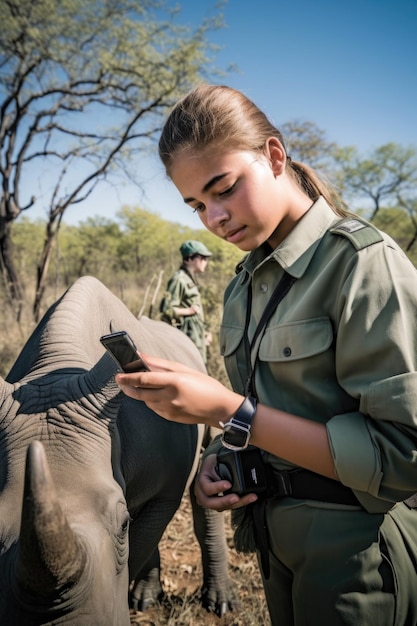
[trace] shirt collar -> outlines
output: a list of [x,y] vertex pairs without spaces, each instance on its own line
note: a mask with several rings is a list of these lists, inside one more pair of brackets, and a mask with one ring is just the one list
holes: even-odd
[[243,262],[243,267],[251,274],[256,267],[268,259],[273,258],[281,265],[283,269],[296,278],[300,278],[306,270],[321,240],[332,224],[341,218],[331,208],[322,196],[320,197],[296,224],[287,236],[275,250],[271,251],[267,244],[264,244],[249,254]]
[[198,284],[195,276],[188,268],[185,264],[183,264],[180,266],[180,270],[181,270],[187,274],[192,280],[195,284]]

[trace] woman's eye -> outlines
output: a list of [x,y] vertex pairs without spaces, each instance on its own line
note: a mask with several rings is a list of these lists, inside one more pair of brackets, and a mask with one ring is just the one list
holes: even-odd
[[236,186],[236,183],[234,183],[234,184],[219,194],[221,196],[227,196],[232,194]]
[[[232,194],[236,188],[237,182],[235,182],[235,183],[226,189],[221,192],[218,192],[218,196],[221,197],[226,197]],[[193,207],[192,206],[193,210],[194,213],[198,213],[203,212],[206,208],[204,204],[198,204],[197,206]]]

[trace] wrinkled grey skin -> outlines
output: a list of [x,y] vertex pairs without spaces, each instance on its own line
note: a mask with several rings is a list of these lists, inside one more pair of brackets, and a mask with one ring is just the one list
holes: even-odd
[[[137,320],[117,297],[93,277],[84,277],[76,282],[47,313],[26,344],[6,380],[0,379],[0,623],[9,626],[71,625],[76,626],[126,626],[130,624],[128,591],[130,581],[136,578],[136,592],[131,600],[141,609],[160,592],[158,564],[158,543],[197,467],[202,435],[200,428],[168,422],[150,411],[144,404],[125,397],[114,382],[116,367],[99,342],[100,335],[115,330],[126,329],[143,351],[180,361],[204,372],[204,367],[197,349],[182,333],[163,323],[143,318]],[[227,572],[226,547],[222,516],[197,507],[196,534],[203,544],[205,604],[220,611],[233,605],[233,594]]]

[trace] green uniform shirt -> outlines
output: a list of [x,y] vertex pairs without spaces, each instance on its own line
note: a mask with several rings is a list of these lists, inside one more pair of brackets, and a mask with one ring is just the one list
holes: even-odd
[[[194,278],[187,270],[185,266],[181,266],[177,272],[172,276],[168,282],[166,290],[160,306],[161,318],[182,330],[194,343],[199,350],[206,364],[207,358],[205,340],[205,328],[204,315],[200,292],[197,284]],[[186,308],[196,305],[199,307],[200,312],[190,316],[176,316],[173,308]]]
[[[297,280],[274,312],[252,351],[252,360],[255,365],[255,388],[260,402],[309,419],[326,424],[333,458],[341,482],[352,488],[365,509],[371,512],[384,512],[417,491],[417,271],[394,241],[360,218],[350,220],[344,229],[332,229],[340,220],[321,197],[275,250],[262,246],[248,255],[226,291],[220,341],[228,374],[234,389],[242,394],[248,370],[243,341],[247,304],[248,289],[252,288],[252,309],[248,333],[251,338],[273,290],[285,270]],[[289,468],[289,463],[268,453],[266,459],[279,469]]]

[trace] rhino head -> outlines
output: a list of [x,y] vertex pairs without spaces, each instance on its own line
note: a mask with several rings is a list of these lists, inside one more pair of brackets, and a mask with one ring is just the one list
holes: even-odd
[[134,331],[138,322],[117,298],[92,277],[79,280],[48,312],[27,342],[6,380],[0,379],[0,578],[0,623],[10,626],[73,624],[77,626],[121,626],[130,624],[128,602],[128,540],[129,518],[119,460],[117,421],[122,395],[114,381],[115,365],[99,343],[99,337],[112,329],[111,322]]

